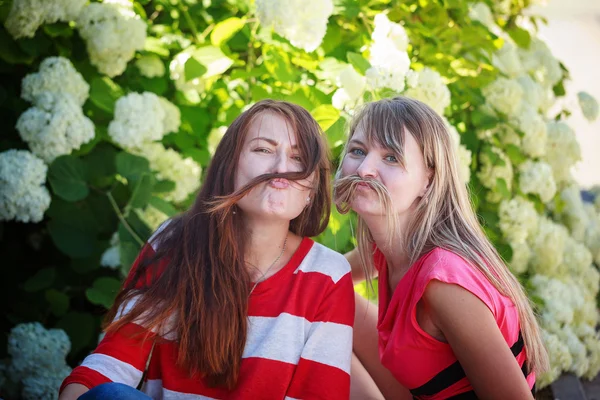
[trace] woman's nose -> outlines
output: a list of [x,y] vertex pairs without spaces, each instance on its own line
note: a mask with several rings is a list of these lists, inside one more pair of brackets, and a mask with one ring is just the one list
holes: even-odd
[[361,163],[357,169],[357,173],[360,177],[364,179],[371,178],[377,178],[377,170],[373,159],[368,156],[363,159]]

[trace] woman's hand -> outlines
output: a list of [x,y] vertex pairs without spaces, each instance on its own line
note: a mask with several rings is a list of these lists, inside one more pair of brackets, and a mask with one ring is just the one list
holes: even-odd
[[75,400],[79,398],[83,394],[90,390],[85,386],[81,384],[73,383],[66,386],[59,396],[59,400]]

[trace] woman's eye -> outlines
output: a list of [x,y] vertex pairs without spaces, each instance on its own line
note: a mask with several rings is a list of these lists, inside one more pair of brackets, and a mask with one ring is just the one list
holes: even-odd
[[255,152],[267,154],[269,154],[272,152],[268,149],[264,148],[258,148],[253,151]]
[[386,161],[395,163],[398,162],[398,161],[396,157],[392,155],[389,155],[385,157],[385,159]]
[[291,158],[296,161],[299,162],[303,161],[302,160],[301,156],[292,156]]
[[350,150],[350,154],[357,156],[364,156],[365,154],[365,153],[362,149],[356,148],[354,148]]

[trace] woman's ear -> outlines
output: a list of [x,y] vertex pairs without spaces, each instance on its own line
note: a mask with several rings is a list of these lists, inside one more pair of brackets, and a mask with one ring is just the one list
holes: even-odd
[[427,168],[427,178],[424,183],[424,185],[420,194],[420,195],[422,198],[430,187],[432,183],[433,179],[433,168]]

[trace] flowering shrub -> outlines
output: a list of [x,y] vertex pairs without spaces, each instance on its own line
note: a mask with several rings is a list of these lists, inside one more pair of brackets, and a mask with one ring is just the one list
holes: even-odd
[[[523,11],[524,1],[438,2],[425,0],[285,1],[270,0],[213,2],[150,0],[12,0],[2,8],[0,67],[7,77],[0,98],[5,125],[0,152],[0,251],[12,274],[2,282],[3,329],[10,334],[6,365],[0,366],[0,397],[14,389],[25,398],[56,398],[55,386],[68,371],[64,359],[74,366],[97,342],[101,315],[110,307],[124,277],[144,242],[161,223],[190,205],[218,142],[235,117],[252,103],[267,97],[290,101],[309,109],[324,130],[337,163],[349,120],[363,102],[401,94],[419,99],[443,115],[458,152],[459,170],[489,238],[527,289],[537,306],[553,368],[541,379],[542,387],[566,371],[590,378],[600,370],[600,339],[594,329],[598,322],[597,296],[600,284],[600,202],[584,203],[569,170],[581,157],[581,149],[564,116],[575,110],[549,114],[558,97],[564,96],[567,72],[532,28],[542,20]],[[333,211],[328,228],[317,240],[341,253],[353,249],[352,216]],[[583,92],[579,94],[580,112],[591,121],[598,117],[598,102]],[[370,296],[364,285],[356,290]],[[29,368],[37,363],[48,368]]]

